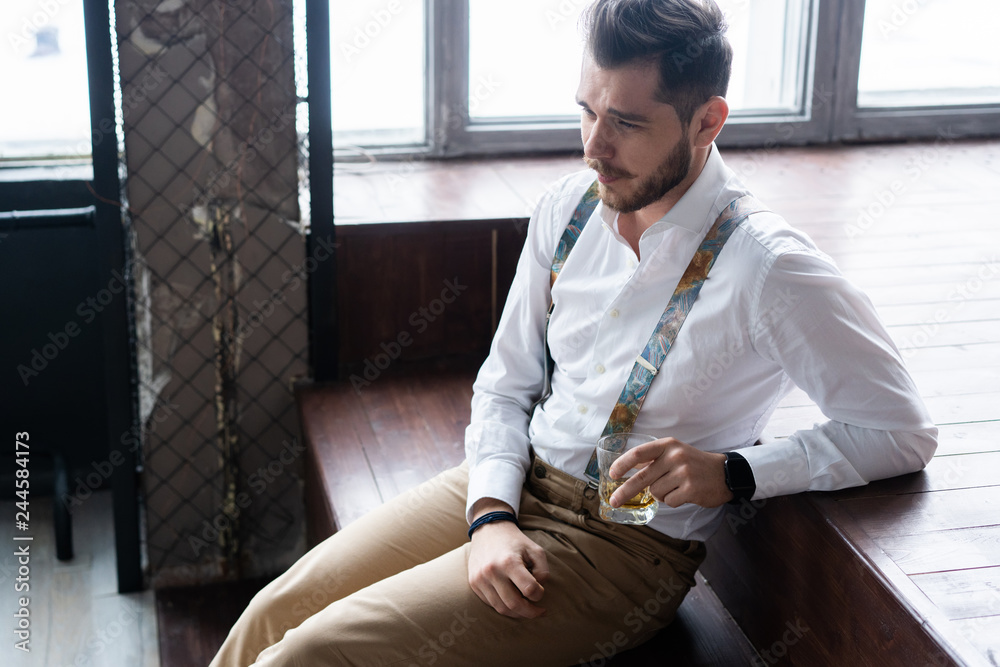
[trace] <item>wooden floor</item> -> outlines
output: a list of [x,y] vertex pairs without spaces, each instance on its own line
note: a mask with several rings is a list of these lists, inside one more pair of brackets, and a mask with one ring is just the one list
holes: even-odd
[[0,655],[0,665],[16,667],[59,667],[77,665],[92,667],[160,667],[153,591],[121,595],[117,591],[111,495],[109,491],[98,491],[74,510],[73,523],[75,558],[63,563],[56,559],[51,507],[52,499],[39,497],[30,499],[30,554],[30,592],[31,652],[26,654],[13,648],[12,617],[20,594],[13,592],[18,566],[13,547],[25,542],[14,542],[14,501],[0,502],[0,542],[4,545],[0,563],[0,605],[4,619]]

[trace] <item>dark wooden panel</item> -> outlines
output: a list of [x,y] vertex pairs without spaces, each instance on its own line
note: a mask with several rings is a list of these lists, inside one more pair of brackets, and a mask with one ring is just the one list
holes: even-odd
[[190,667],[194,665],[208,665],[228,635],[229,631],[255,594],[268,583],[270,579],[255,579],[195,587],[158,590],[156,596],[161,667]]
[[340,234],[339,291],[342,377],[377,373],[398,362],[428,359],[448,355],[466,355],[482,359],[488,351],[493,332],[492,326],[504,304],[524,238],[525,228],[515,220],[494,223],[382,225],[351,229]]
[[701,569],[713,588],[756,648],[768,647],[781,640],[790,623],[810,629],[787,649],[787,664],[818,665],[867,665],[876,654],[882,664],[922,664],[932,655],[940,665],[957,664],[889,583],[853,549],[805,496],[772,498],[748,520],[734,513],[710,541],[708,556]]
[[673,623],[648,642],[636,648],[613,657],[606,665],[620,667],[634,667],[638,665],[670,665],[680,667],[707,667],[766,664],[752,646],[702,576],[696,575],[696,586],[691,589],[678,611]]

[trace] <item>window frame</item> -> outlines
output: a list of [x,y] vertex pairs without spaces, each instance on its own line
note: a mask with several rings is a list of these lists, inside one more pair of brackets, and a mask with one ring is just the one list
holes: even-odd
[[[732,115],[716,142],[721,147],[765,147],[844,142],[934,138],[946,133],[948,137],[993,136],[1000,134],[1000,104],[990,104],[920,107],[856,108],[865,0],[808,0],[804,12],[803,75],[799,95],[805,102],[798,113]],[[580,151],[579,121],[528,119],[522,121],[470,122],[468,106],[469,88],[469,0],[424,0],[426,44],[425,116],[426,132],[423,145],[372,147],[366,151],[377,159],[450,158],[455,157]]]
[[950,139],[983,136],[1000,136],[1000,103],[938,106],[907,106],[868,108],[858,108],[857,104],[865,7],[865,0],[835,0],[842,4],[839,19],[832,25],[838,25],[841,38],[837,53],[837,71],[844,73],[837,88],[834,117],[828,141],[854,142],[888,140]]
[[[426,154],[433,157],[451,157],[526,152],[564,152],[581,150],[579,120],[567,121],[471,122],[468,114],[469,78],[469,0],[425,0],[428,18],[428,64],[427,109],[428,143]],[[828,25],[836,16],[836,1],[808,0],[805,9],[805,32],[802,51],[804,73],[798,97],[805,101],[800,112],[751,114],[731,117],[718,140],[719,146],[790,145],[821,141],[828,133],[830,112],[829,93],[833,87],[834,63],[829,56],[834,34],[820,34],[819,25]]]

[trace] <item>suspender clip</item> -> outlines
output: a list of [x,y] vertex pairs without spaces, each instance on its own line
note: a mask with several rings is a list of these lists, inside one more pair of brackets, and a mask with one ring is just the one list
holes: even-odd
[[636,359],[636,363],[637,363],[647,370],[655,377],[658,373],[658,369],[654,366],[640,354]]

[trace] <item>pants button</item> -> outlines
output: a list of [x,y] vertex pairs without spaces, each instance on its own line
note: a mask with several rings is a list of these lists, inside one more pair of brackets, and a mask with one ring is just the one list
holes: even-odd
[[546,469],[542,465],[537,465],[534,469],[535,476],[541,479],[546,477]]

